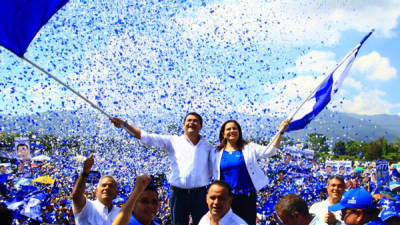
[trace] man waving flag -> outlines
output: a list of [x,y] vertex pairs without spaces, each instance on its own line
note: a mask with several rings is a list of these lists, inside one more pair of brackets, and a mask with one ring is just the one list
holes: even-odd
[[324,108],[330,101],[333,96],[337,91],[344,79],[347,75],[362,45],[369,37],[374,31],[374,30],[367,34],[361,42],[352,50],[347,54],[337,66],[324,80],[309,96],[297,109],[289,118],[291,122],[287,131],[290,131],[302,129],[316,117]]

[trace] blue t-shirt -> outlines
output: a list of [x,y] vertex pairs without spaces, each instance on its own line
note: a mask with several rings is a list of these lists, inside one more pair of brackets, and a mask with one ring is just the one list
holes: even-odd
[[[130,218],[130,220],[128,224],[129,225],[144,225],[138,221],[134,216],[133,213]],[[151,225],[160,225],[158,224],[153,221],[152,220]]]
[[221,160],[220,167],[221,175],[221,179],[225,181],[230,185],[233,190],[233,194],[249,194],[249,192],[255,190],[254,186],[247,170],[244,158],[242,151],[238,151],[228,152],[224,150]]

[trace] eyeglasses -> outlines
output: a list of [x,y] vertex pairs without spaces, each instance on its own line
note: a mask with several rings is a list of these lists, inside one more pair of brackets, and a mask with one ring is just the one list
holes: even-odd
[[341,220],[344,221],[345,216],[350,214],[353,213],[358,214],[358,210],[356,209],[344,208],[346,209],[342,209],[341,211],[342,215],[341,216]]

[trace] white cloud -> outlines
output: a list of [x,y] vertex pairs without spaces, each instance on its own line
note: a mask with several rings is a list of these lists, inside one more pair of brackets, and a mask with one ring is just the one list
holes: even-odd
[[363,85],[358,81],[353,78],[348,76],[348,78],[347,76],[345,80],[344,78],[343,86],[347,86],[355,89],[359,91],[361,91],[363,89]]
[[331,108],[331,110],[350,113],[369,115],[382,114],[390,114],[390,110],[400,107],[400,104],[393,104],[383,99],[386,94],[382,91],[378,90],[373,90],[371,91],[362,92],[350,100],[341,100],[342,104],[334,104],[337,108]]
[[367,74],[369,80],[373,80],[386,81],[391,79],[397,77],[397,69],[391,66],[388,58],[384,57],[383,57],[378,53],[374,51],[369,54],[361,57],[354,63],[354,68],[363,73]]
[[297,46],[307,44],[314,44],[331,45],[338,42],[342,31],[355,30],[365,33],[375,28],[378,34],[388,37],[393,35],[393,30],[397,25],[397,19],[400,14],[400,2],[396,0],[378,1],[373,0],[331,1],[322,2],[311,0],[296,1],[288,0],[273,1],[255,0],[246,1],[229,1],[221,3],[209,4],[205,7],[195,8],[176,20],[178,26],[183,29],[182,36],[193,39],[204,38],[223,43],[241,42],[248,39],[261,43]]

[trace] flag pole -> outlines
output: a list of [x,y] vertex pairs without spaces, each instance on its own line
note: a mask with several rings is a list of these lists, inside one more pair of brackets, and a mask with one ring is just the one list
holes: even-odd
[[63,82],[55,76],[45,70],[30,60],[23,56],[19,58],[21,58],[47,75],[52,78],[59,83],[71,91],[76,95],[88,103],[93,107],[106,116],[110,119],[112,118],[111,116],[95,104],[93,103],[85,97]]
[[[93,107],[106,116],[107,116],[108,119],[111,119],[112,117],[98,106],[86,98],[69,86],[63,82],[55,76],[48,72],[38,65],[30,60],[23,56],[19,58],[21,58],[47,75],[52,78],[59,83],[71,91],[76,95],[88,103]],[[123,126],[122,128],[127,131],[127,132],[133,136],[135,135],[128,129],[129,128]]]

